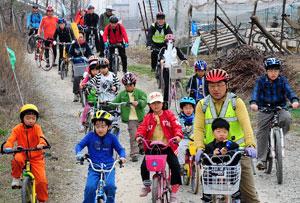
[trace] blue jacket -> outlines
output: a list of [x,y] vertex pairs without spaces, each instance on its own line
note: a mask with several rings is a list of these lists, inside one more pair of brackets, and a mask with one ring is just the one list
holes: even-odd
[[[209,94],[208,88],[208,84],[206,80],[206,76],[204,76],[201,78],[198,77],[196,73],[195,75],[190,78],[186,87],[186,92],[189,89],[193,89],[197,90],[197,93],[191,93],[190,96],[191,97],[195,99],[197,101],[203,98]],[[204,83],[204,84],[201,83],[205,82]]]
[[194,113],[191,117],[193,121],[192,120],[191,125],[188,125],[185,118],[183,118],[185,117],[181,115],[184,113],[181,113],[177,118],[177,119],[182,127],[183,135],[184,133],[184,138],[186,139],[191,138],[189,137],[193,134],[194,124],[194,115],[195,117]]
[[38,13],[34,14],[35,13],[29,13],[28,17],[27,18],[27,25],[25,26],[29,27],[30,26],[32,28],[39,28],[41,20],[42,20],[42,14]]
[[118,153],[121,158],[126,158],[125,150],[121,145],[118,139],[114,134],[108,133],[103,137],[98,136],[95,132],[89,132],[76,146],[75,148],[76,154],[82,150],[86,145],[88,149],[88,153],[93,163],[105,163],[103,164],[114,162],[113,153],[114,148]]
[[282,106],[282,107],[286,105],[286,100],[285,96],[289,99],[291,103],[299,101],[299,99],[298,99],[289,85],[286,78],[282,77],[282,75],[279,75],[277,79],[272,82],[271,82],[266,73],[263,73],[256,81],[256,82],[252,95],[250,102],[250,104],[256,104],[260,107],[264,107],[268,106],[273,107],[278,106]]

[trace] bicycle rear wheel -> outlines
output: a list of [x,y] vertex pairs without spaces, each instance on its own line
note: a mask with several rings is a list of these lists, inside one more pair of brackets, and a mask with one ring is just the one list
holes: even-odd
[[[50,47],[45,47],[44,51],[42,52],[45,54],[41,55],[43,54],[40,55],[41,61],[41,66],[44,71],[50,71],[52,69],[54,61],[54,56],[53,51],[51,47],[49,48]],[[47,53],[46,54],[46,49],[49,52]]]
[[153,178],[152,189],[152,203],[162,202],[162,193],[160,179],[158,176],[156,176]]
[[175,108],[177,113],[180,114],[181,111],[180,106],[180,101],[182,97],[183,99],[183,90],[182,85],[180,81],[175,81],[175,99],[174,97],[175,101]]
[[27,52],[30,54],[32,54],[34,50],[35,46],[35,40],[34,35],[32,35],[28,38],[27,45]]
[[189,185],[190,179],[190,168],[188,163],[185,163],[183,167],[184,167],[184,173],[186,174],[182,175],[182,181],[184,185]]
[[36,203],[37,201],[36,194],[32,194],[34,193],[33,188],[33,182],[30,176],[26,176],[23,181],[22,186],[22,203],[32,203],[34,200],[34,198]]
[[191,181],[191,186],[192,192],[193,194],[197,194],[198,193],[199,183],[200,178],[199,176],[200,172],[199,171],[199,167],[196,163],[195,161],[192,166]]
[[281,184],[283,180],[283,168],[282,157],[281,140],[281,134],[279,130],[275,130],[274,132],[275,138],[275,154],[276,152],[275,159],[276,172],[277,180],[278,184]]
[[40,60],[40,54],[39,50],[41,49],[37,48],[36,48],[35,52],[35,56],[34,57],[37,67],[40,68],[41,67]]
[[66,75],[66,71],[65,66],[66,65],[63,59],[60,63],[59,68],[61,72],[61,79],[63,80]]

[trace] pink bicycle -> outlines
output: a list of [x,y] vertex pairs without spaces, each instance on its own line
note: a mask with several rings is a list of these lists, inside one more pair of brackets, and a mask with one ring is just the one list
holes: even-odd
[[[147,141],[143,138],[141,138],[141,140],[150,151],[151,149],[151,155],[145,155],[147,170],[150,172],[155,172],[155,173],[152,177],[152,203],[168,203],[170,198],[171,188],[170,181],[171,183],[171,171],[172,170],[168,169],[168,174],[165,168],[166,166],[167,155],[165,155],[161,154],[161,151],[167,149],[168,146],[169,148],[170,143],[176,140],[176,138],[174,137],[168,141],[167,145],[159,141],[155,141],[151,142],[149,147]],[[152,153],[155,149],[160,154],[156,155],[152,155]]]

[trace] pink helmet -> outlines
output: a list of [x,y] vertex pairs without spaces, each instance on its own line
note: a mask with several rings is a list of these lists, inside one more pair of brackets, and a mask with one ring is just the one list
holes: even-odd
[[47,11],[53,11],[54,10],[52,6],[48,6],[46,10]]
[[136,82],[136,76],[131,73],[132,72],[128,72],[123,76],[122,81],[122,83],[125,85],[135,84]]

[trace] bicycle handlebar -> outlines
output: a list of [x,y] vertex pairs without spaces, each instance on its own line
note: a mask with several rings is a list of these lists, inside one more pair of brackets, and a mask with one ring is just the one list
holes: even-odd
[[283,107],[279,106],[273,107],[260,107],[257,109],[261,112],[273,112],[275,113],[283,109],[287,110],[287,111],[293,108],[292,107],[290,104],[289,106],[285,106]]
[[58,42],[55,44],[62,45],[72,45],[72,43],[70,42]]
[[[218,163],[216,163],[213,161],[212,160],[213,158],[217,158],[219,159],[227,157],[231,159],[230,160],[224,163],[221,164],[226,166],[229,165],[234,161],[235,157],[239,155],[240,153],[243,156],[248,156],[248,154],[246,154],[246,152],[244,148],[239,148],[236,152],[232,157],[229,155],[214,155],[211,157],[209,157],[209,155],[205,153],[204,152],[201,158],[202,162],[204,158],[208,158],[207,159],[210,163],[210,164],[214,165],[218,165]],[[233,151],[235,150],[230,150]],[[230,152],[229,150],[228,152]]]
[[[154,141],[156,142],[154,142],[155,144],[153,145],[158,145],[165,146],[160,150],[164,150],[171,145],[170,144],[170,143],[178,139],[175,137],[171,138],[168,142],[167,145],[165,145],[161,142]],[[153,147],[151,148],[148,144],[146,140],[145,140],[143,136],[142,136],[140,140],[143,142],[144,142],[144,143],[147,148],[147,149],[152,150],[150,149],[155,148]]]
[[124,48],[124,45],[120,43],[116,44],[109,44],[109,47],[112,48]]
[[40,137],[40,138],[44,139],[47,145],[45,147],[44,145],[42,149],[38,149],[37,147],[28,149],[25,149],[21,148],[23,149],[18,148],[14,150],[13,150],[10,152],[6,152],[3,150],[5,143],[6,145],[6,140],[3,144],[2,142],[1,149],[1,154],[5,154],[18,153],[23,152],[34,151],[38,151],[44,149],[50,149],[51,147],[51,146],[45,137],[41,136]]
[[123,105],[127,106],[131,106],[132,104],[132,102],[125,102],[115,103],[107,101],[106,103],[109,104],[117,106]]

